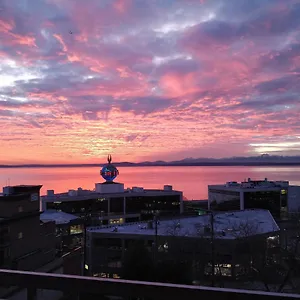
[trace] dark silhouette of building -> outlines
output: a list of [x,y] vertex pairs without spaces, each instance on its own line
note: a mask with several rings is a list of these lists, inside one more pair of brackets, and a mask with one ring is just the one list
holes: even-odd
[[8,186],[3,188],[3,193],[0,197],[0,268],[9,268],[23,270],[34,270],[53,260],[55,256],[55,222],[41,222],[40,218],[39,201],[41,185],[33,185],[31,186],[21,185],[19,186]]

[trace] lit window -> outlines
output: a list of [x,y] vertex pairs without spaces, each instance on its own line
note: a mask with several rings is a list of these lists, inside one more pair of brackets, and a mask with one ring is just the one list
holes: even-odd
[[76,234],[80,234],[84,231],[83,230],[81,225],[73,225],[71,226],[70,227],[70,233],[71,235]]
[[281,190],[281,195],[283,195],[287,194],[287,191],[285,190]]
[[18,239],[22,239],[23,238],[23,234],[24,233],[20,232],[18,234]]
[[89,268],[89,267],[86,263],[85,266],[84,266],[87,271]]

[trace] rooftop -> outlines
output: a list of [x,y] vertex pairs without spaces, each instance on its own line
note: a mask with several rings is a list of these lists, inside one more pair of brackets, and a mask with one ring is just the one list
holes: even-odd
[[23,194],[34,192],[38,192],[42,187],[42,185],[15,185],[13,186],[5,186],[3,187],[3,191],[4,192],[0,193],[0,196],[6,197],[7,196],[11,196]]
[[45,222],[46,221],[55,221],[56,224],[66,224],[73,220],[78,219],[80,219],[76,216],[63,212],[58,212],[54,210],[47,210],[40,215],[40,220]]
[[[214,213],[214,229],[216,238],[231,239],[244,236],[253,236],[259,234],[264,234],[276,232],[280,230],[277,224],[268,210],[255,209],[240,211]],[[211,234],[204,229],[210,228],[211,218],[210,214],[200,216],[185,218],[174,220],[160,221],[158,227],[158,235],[163,236],[171,235],[192,237],[209,234]],[[149,227],[147,223],[128,223],[117,227],[117,232],[114,226],[102,227],[91,227],[87,228],[87,231],[103,233],[107,233],[116,232],[120,234],[130,234],[153,235],[154,229]]]
[[129,188],[123,191],[125,192],[107,193],[99,193],[93,190],[84,190],[80,188],[76,190],[70,190],[69,192],[52,194],[42,196],[42,199],[47,200],[60,199],[57,201],[66,200],[78,200],[91,199],[101,197],[120,197],[129,196],[152,196],[177,194],[182,192],[174,190],[152,189],[134,188],[131,189]]
[[273,189],[280,190],[281,188],[285,188],[289,186],[289,182],[287,181],[270,181],[266,178],[263,180],[252,180],[248,178],[249,179],[239,183],[235,181],[226,182],[225,184],[217,185],[209,185],[208,188],[211,189],[215,189],[230,190],[237,191],[247,189],[263,189],[261,190],[268,189]]

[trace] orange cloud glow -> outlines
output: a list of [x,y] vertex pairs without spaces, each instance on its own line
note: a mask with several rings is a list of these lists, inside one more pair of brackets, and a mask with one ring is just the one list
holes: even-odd
[[110,152],[118,161],[167,160],[182,159],[186,157],[219,157],[257,155],[264,153],[285,155],[294,154],[300,151],[299,141],[300,131],[300,84],[300,33],[299,3],[294,0],[262,2],[244,0],[184,1],[89,0],[85,1],[51,0],[33,0],[21,5],[21,1],[11,0],[5,2],[0,14],[0,133],[1,137],[0,164],[41,163],[92,163],[101,161]]

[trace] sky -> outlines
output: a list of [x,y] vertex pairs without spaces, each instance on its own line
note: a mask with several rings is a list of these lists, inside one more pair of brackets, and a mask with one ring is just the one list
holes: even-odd
[[71,0],[0,0],[0,163],[12,164],[27,163],[92,163],[104,160],[111,153],[114,161],[174,160],[183,158],[247,156],[267,153],[273,155],[300,155],[300,0]]

